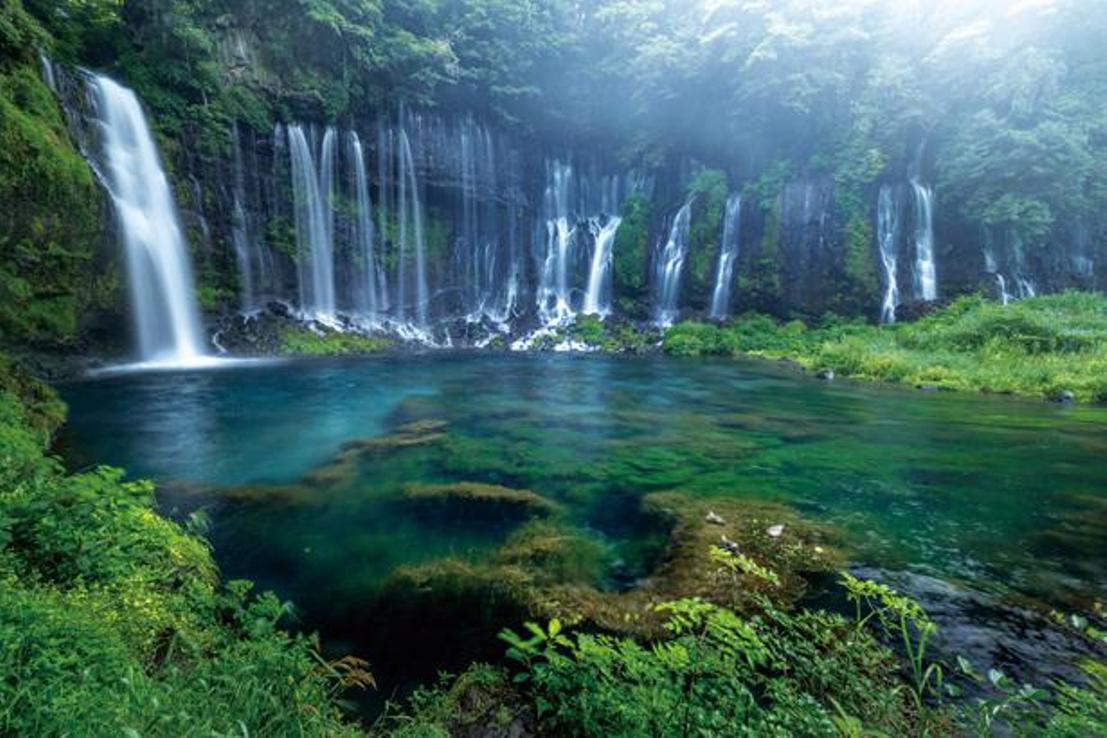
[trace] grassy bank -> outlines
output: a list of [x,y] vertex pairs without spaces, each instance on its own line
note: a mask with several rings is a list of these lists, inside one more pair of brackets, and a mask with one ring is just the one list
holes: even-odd
[[124,481],[121,470],[101,468],[70,476],[43,450],[65,411],[52,391],[6,364],[0,368],[0,735],[341,735],[353,732],[340,715],[334,696],[347,684],[366,677],[357,662],[324,663],[312,638],[288,635],[279,628],[292,609],[271,595],[252,596],[248,582],[221,582],[198,518],[184,528],[157,514],[150,483]]
[[1107,297],[1097,293],[1070,292],[1025,300],[1006,306],[978,297],[966,297],[916,322],[891,326],[878,326],[830,319],[812,328],[799,322],[781,323],[764,316],[745,316],[723,326],[693,322],[679,324],[666,333],[662,348],[675,356],[746,355],[792,360],[811,370],[831,370],[842,376],[936,388],[1058,398],[1069,392],[1077,401],[1107,402]]

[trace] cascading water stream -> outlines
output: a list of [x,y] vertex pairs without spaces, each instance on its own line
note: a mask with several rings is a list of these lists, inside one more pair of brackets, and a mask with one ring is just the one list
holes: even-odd
[[145,362],[168,366],[185,366],[202,362],[206,356],[191,266],[168,180],[160,162],[156,146],[140,104],[132,91],[104,76],[94,75],[89,82],[102,132],[104,178],[114,206],[121,238],[125,247],[131,298],[140,357]]
[[375,248],[375,231],[372,221],[372,204],[369,191],[369,184],[363,147],[357,132],[350,132],[348,137],[349,153],[352,164],[357,212],[354,237],[361,268],[356,271],[356,301],[360,312],[369,320],[375,321],[379,312],[378,291],[381,279],[378,272]]
[[1005,278],[1002,274],[996,273],[995,275],[1002,304],[1005,306],[1009,305],[1012,300],[1012,296],[1007,289],[1007,283]]
[[740,194],[732,194],[727,201],[722,242],[716,272],[716,281],[713,293],[711,313],[711,317],[716,320],[724,320],[728,317],[732,281],[740,247],[741,211],[742,198]]
[[878,245],[885,276],[885,292],[882,306],[881,321],[886,324],[894,323],[896,319],[896,310],[899,304],[899,293],[897,279],[897,253],[900,229],[898,207],[892,186],[885,185],[880,188],[878,203],[878,223],[877,227]]
[[[414,250],[415,268],[415,310],[417,326],[425,329],[427,322],[429,293],[426,276],[425,253],[425,241],[422,210],[418,183],[410,140],[405,129],[401,127],[398,138],[399,151],[400,207],[400,310],[404,311],[406,257],[409,247]],[[412,244],[407,243],[410,236]]]
[[611,216],[599,229],[594,238],[595,243],[588,284],[582,309],[582,313],[605,317],[610,313],[611,269],[613,258],[613,247],[622,219],[617,216]]
[[667,241],[658,254],[656,269],[657,290],[658,298],[656,313],[656,322],[659,327],[671,326],[679,316],[678,306],[680,286],[687,249],[687,242],[690,229],[692,201],[690,199],[680,210],[674,218]]
[[242,139],[237,122],[232,128],[233,147],[233,174],[231,232],[240,281],[240,306],[243,311],[248,312],[257,308],[268,290],[273,288],[273,266],[270,255],[259,237],[256,224],[250,210],[251,201],[247,191],[247,167],[244,161]]
[[[300,308],[316,318],[329,321],[334,319],[336,310],[333,250],[333,212],[329,206],[333,196],[333,181],[321,178],[315,164],[307,137],[301,125],[289,125],[288,130],[297,239],[300,255]],[[334,130],[329,128],[324,137],[321,171],[333,177],[333,160]]]
[[544,195],[544,210],[546,217],[546,253],[538,293],[538,309],[540,317],[545,324],[553,324],[566,321],[573,316],[568,273],[574,226],[570,224],[569,193],[573,175],[571,166],[557,160],[548,165],[547,185]]
[[937,299],[938,291],[934,249],[933,214],[933,191],[928,187],[923,185],[916,179],[912,179],[910,184],[913,190],[915,201],[915,295],[917,299],[932,301]]

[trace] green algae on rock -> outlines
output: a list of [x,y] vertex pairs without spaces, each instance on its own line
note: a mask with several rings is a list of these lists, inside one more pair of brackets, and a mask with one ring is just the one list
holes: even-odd
[[538,515],[543,516],[555,514],[561,510],[561,506],[529,490],[514,489],[497,485],[467,482],[444,484],[429,484],[415,483],[407,485],[404,490],[404,497],[414,502],[450,505],[452,510],[459,512],[480,508],[510,511],[522,516]]
[[406,588],[440,596],[450,591],[500,600],[507,598],[533,617],[558,619],[568,623],[587,623],[614,632],[656,635],[663,622],[655,607],[667,601],[694,596],[742,611],[758,611],[762,599],[787,610],[805,594],[808,575],[836,570],[843,561],[830,528],[805,521],[787,507],[770,503],[720,499],[702,500],[675,493],[658,493],[642,498],[642,512],[670,529],[662,559],[650,574],[625,591],[601,588],[603,548],[579,531],[561,521],[534,522],[515,531],[499,549],[479,560],[444,559],[396,569],[389,583],[394,592]]

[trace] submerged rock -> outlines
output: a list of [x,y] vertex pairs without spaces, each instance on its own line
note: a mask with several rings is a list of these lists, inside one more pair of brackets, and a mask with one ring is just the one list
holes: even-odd
[[409,484],[403,492],[406,499],[427,503],[458,503],[465,507],[492,508],[503,510],[511,510],[526,515],[551,515],[561,511],[561,506],[529,490],[514,489],[497,485],[469,482],[444,484]]
[[[805,521],[790,509],[780,505],[736,499],[714,499],[707,503],[675,492],[646,495],[640,502],[643,514],[668,530],[668,540],[660,561],[649,574],[624,591],[605,590],[599,585],[604,550],[591,536],[559,519],[531,522],[515,531],[499,549],[478,562],[450,558],[395,570],[386,589],[394,597],[431,596],[437,604],[451,591],[502,605],[506,600],[535,619],[557,618],[567,623],[587,623],[609,631],[654,635],[661,633],[662,620],[654,606],[685,597],[698,597],[742,611],[758,611],[763,596],[782,609],[796,604],[807,588],[807,576],[839,569],[843,560],[831,543],[834,537],[831,529]],[[785,527],[792,532],[787,538],[768,536],[765,531]],[[731,567],[718,558],[720,550],[741,560]],[[446,484],[433,495],[446,493]],[[518,495],[518,490],[507,490],[505,494]],[[456,488],[446,494],[462,494]]]

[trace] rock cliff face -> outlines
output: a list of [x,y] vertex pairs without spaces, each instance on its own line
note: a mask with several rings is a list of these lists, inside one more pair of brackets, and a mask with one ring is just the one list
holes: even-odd
[[[931,303],[978,289],[1007,300],[1073,287],[1097,288],[1107,276],[1107,256],[1094,248],[1093,228],[1084,224],[1059,226],[1050,250],[1028,250],[1011,234],[953,218],[918,161],[887,167],[906,174],[871,182],[858,193],[862,206],[848,213],[841,186],[825,174],[798,174],[771,185],[746,179],[728,162],[698,162],[675,155],[649,167],[627,165],[592,143],[553,144],[459,111],[419,111],[401,108],[334,126],[306,121],[236,121],[214,145],[210,128],[186,127],[162,139],[198,278],[201,303],[210,319],[269,310],[356,329],[381,331],[443,343],[485,341],[492,334],[518,334],[587,313],[665,322],[688,317],[726,317],[750,310],[815,317],[829,311],[876,320],[909,319]],[[70,133],[96,170],[97,129],[89,120],[82,73],[51,67],[52,83],[68,114]],[[244,37],[229,34],[220,45],[227,68],[240,75],[263,76]],[[726,258],[734,261],[728,284],[719,283]],[[639,274],[641,284],[628,286],[620,274]],[[724,285],[722,306],[714,299]]]
[[[338,127],[301,123],[327,227],[338,313],[378,321],[434,324],[464,319],[519,330],[586,311],[649,316],[659,298],[658,265],[675,216],[685,202],[691,202],[691,226],[676,300],[682,317],[708,316],[725,234],[718,198],[741,192],[744,181],[719,173],[723,193],[695,192],[696,173],[707,167],[675,161],[647,171],[621,166],[598,150],[562,150],[497,129],[464,114],[404,112]],[[1095,288],[1104,281],[1107,256],[1093,251],[1087,227],[1059,228],[1058,243],[1047,253],[1029,251],[1003,233],[945,216],[940,192],[907,180],[876,183],[865,192],[867,235],[858,254],[850,254],[847,219],[836,198],[835,182],[825,176],[792,178],[773,196],[743,198],[728,315],[748,310],[815,316],[830,311],[878,320],[890,277],[878,242],[880,188],[889,188],[895,220],[888,248],[896,263],[896,311],[903,320],[922,304],[977,290],[1011,299],[1070,287]],[[294,185],[288,125],[276,123],[269,133],[235,125],[228,154],[215,158],[188,154],[183,145],[175,174],[209,310],[249,312],[276,300],[309,314],[315,309],[303,283],[311,279],[313,252],[319,248],[296,222],[310,204]],[[619,252],[596,255],[605,227],[640,228],[642,224],[614,223],[631,197],[647,199],[650,214],[640,268],[650,279],[645,293],[627,302],[610,272]]]

